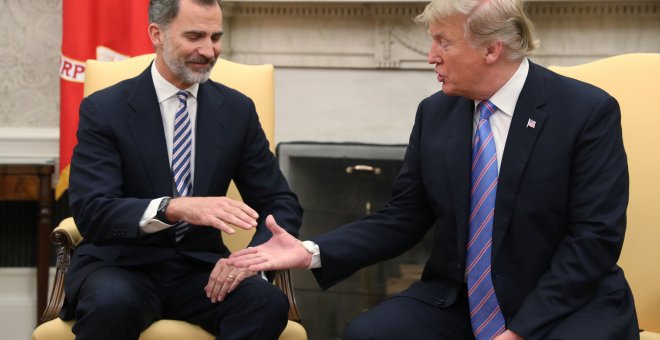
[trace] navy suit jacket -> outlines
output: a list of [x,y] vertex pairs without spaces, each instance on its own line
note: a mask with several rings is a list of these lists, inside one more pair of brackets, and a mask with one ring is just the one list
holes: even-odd
[[[131,266],[159,262],[180,254],[212,264],[230,252],[222,242],[220,231],[211,227],[193,226],[180,242],[175,242],[172,227],[153,234],[142,234],[138,224],[151,199],[173,195],[173,178],[169,162],[160,110],[149,67],[138,76],[97,92],[84,99],[81,104],[76,146],[72,157],[69,194],[71,210],[75,221],[84,239],[74,252],[65,285],[67,299],[73,299],[87,274],[99,267],[114,265]],[[261,126],[252,100],[237,91],[215,82],[208,81],[199,85],[196,129],[195,164],[193,196],[224,196],[233,178],[245,202],[259,213],[259,225],[250,245],[262,244],[272,236],[263,223],[269,213],[291,234],[297,235],[301,220],[302,210],[280,171]]]
[[[501,164],[494,217],[492,259],[492,274],[495,291],[508,327],[526,338],[541,338],[559,322],[594,298],[629,288],[621,270],[616,264],[624,239],[628,193],[628,175],[626,155],[623,147],[619,106],[614,98],[594,86],[561,76],[530,62],[529,73],[515,108]],[[398,255],[415,245],[434,226],[434,245],[420,281],[402,294],[442,307],[451,306],[464,283],[468,221],[474,102],[466,98],[446,95],[439,91],[420,103],[402,168],[394,184],[392,198],[382,210],[327,234],[313,239],[320,247],[322,268],[313,271],[322,288],[328,288],[361,268]],[[536,122],[534,127],[528,127],[529,118]]]

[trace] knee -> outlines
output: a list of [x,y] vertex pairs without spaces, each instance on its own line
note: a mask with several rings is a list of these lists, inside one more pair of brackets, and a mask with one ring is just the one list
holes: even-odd
[[95,320],[103,320],[103,323],[120,325],[124,328],[127,323],[140,322],[141,318],[139,316],[143,315],[145,311],[145,301],[141,295],[135,290],[127,286],[117,284],[110,287],[89,287],[92,289],[86,289],[80,293],[75,313],[78,320],[85,318]]
[[275,318],[283,320],[287,320],[288,316],[289,308],[289,302],[287,297],[282,291],[275,287],[272,289],[263,290],[261,295],[262,296],[258,297],[260,307],[259,308],[263,311],[265,315],[269,315]]

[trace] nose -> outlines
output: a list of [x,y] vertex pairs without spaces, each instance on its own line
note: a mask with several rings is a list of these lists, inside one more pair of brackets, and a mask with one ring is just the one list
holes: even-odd
[[443,60],[439,52],[439,49],[434,42],[429,50],[427,58],[429,64],[440,64],[444,61]]
[[211,39],[205,39],[201,45],[197,49],[198,54],[208,59],[213,59],[217,57],[220,53],[221,46],[219,41],[215,42]]

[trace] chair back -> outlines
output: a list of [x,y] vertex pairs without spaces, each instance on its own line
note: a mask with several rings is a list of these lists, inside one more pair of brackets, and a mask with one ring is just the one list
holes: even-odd
[[[215,81],[242,92],[254,101],[261,125],[271,146],[271,151],[274,150],[274,69],[273,65],[244,65],[219,58],[209,77]],[[113,85],[121,81],[138,75],[147,68],[156,54],[147,54],[118,61],[107,62],[94,60],[87,60],[84,88],[84,96]],[[244,248],[251,240],[254,230],[246,231],[236,227],[236,233],[232,235],[223,233],[223,239],[226,245],[233,251]],[[233,182],[232,182],[226,197],[240,200],[240,195]]]
[[600,87],[618,100],[621,108],[624,144],[628,158],[630,179],[630,198],[627,214],[627,227],[625,240],[619,264],[624,270],[633,292],[641,329],[660,332],[660,245],[660,171],[660,155],[655,152],[660,152],[660,87],[657,83],[660,78],[660,54],[640,53],[616,56],[581,65],[566,67],[550,66],[553,71]]

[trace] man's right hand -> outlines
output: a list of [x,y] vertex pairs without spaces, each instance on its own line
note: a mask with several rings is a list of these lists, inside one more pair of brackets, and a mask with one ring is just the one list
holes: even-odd
[[234,225],[243,229],[250,229],[257,226],[257,220],[258,216],[257,212],[244,203],[225,197],[179,197],[171,200],[167,208],[166,213],[167,218],[171,221],[185,221],[193,225],[210,226],[230,234],[236,231],[227,224]]
[[303,246],[301,242],[279,226],[271,214],[266,219],[266,227],[272,232],[273,236],[267,242],[255,247],[250,247],[236,252],[231,255],[227,262],[230,265],[246,268],[251,271],[262,271],[279,270],[293,268],[308,268],[311,264],[312,258],[312,254]]

